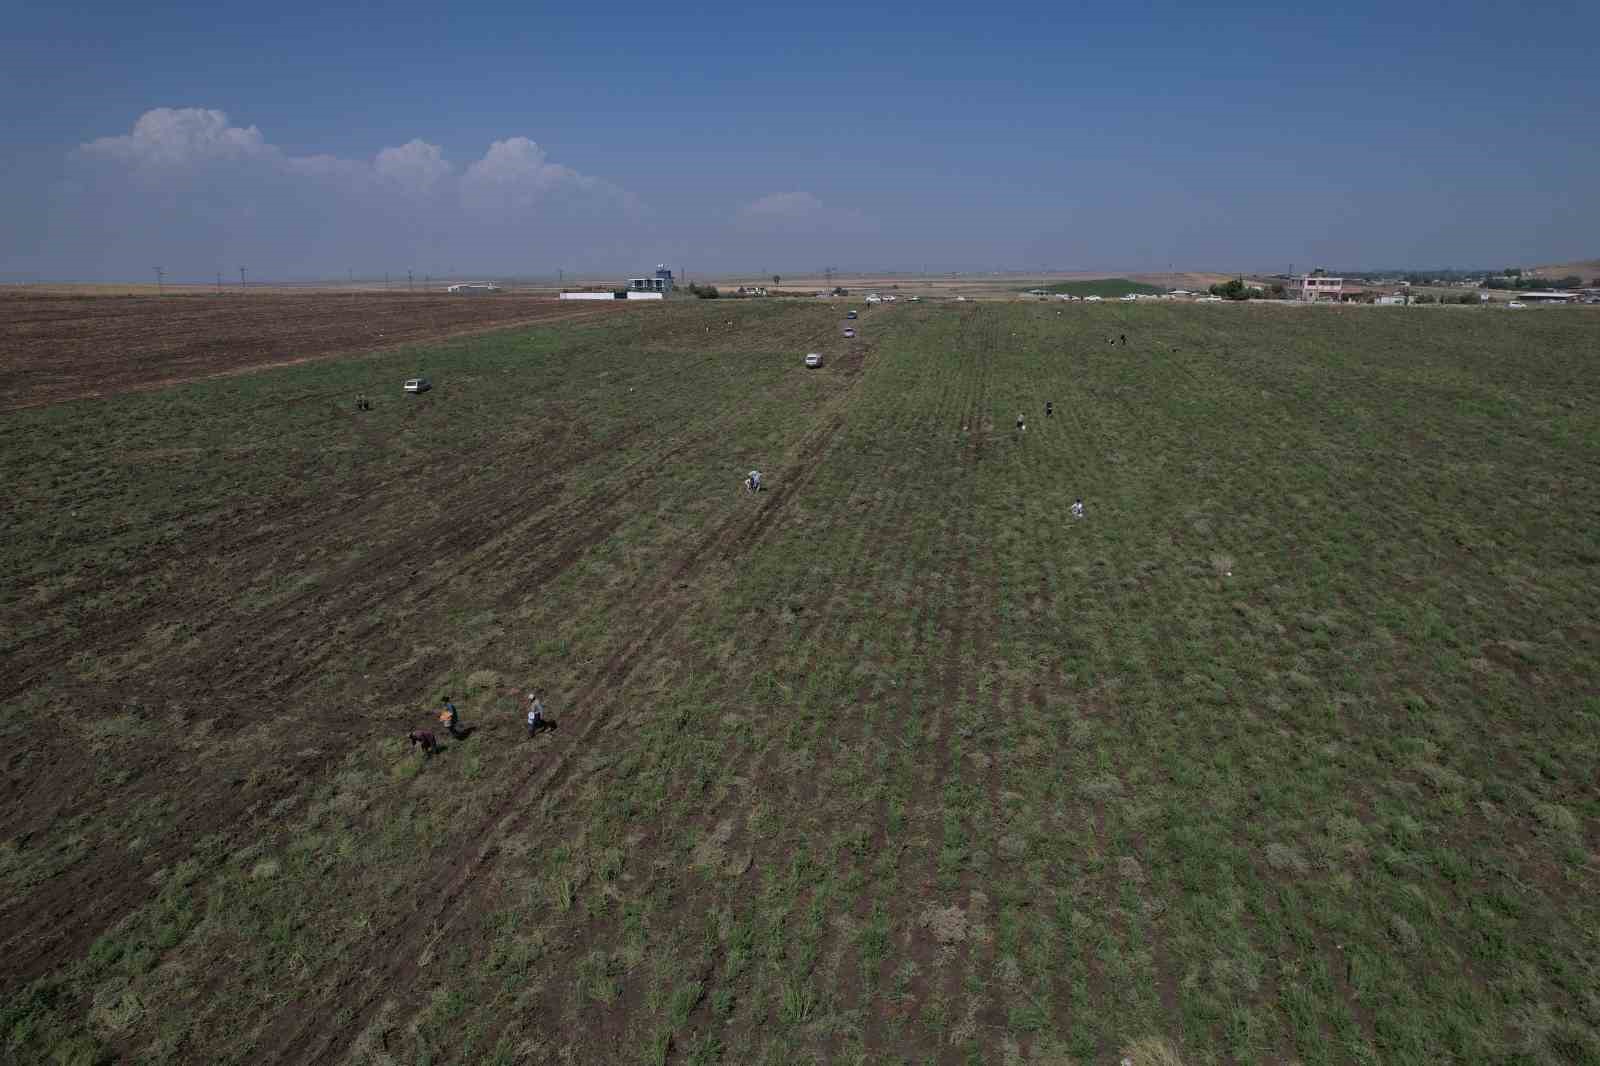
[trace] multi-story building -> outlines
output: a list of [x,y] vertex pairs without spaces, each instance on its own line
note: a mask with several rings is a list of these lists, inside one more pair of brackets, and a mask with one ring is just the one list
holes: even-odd
[[1322,301],[1339,302],[1344,289],[1344,279],[1340,277],[1331,277],[1320,271],[1316,271],[1308,275],[1292,275],[1286,285],[1286,292],[1289,299],[1310,302]]
[[657,267],[653,277],[630,278],[628,282],[628,292],[644,292],[671,293],[674,289],[674,280],[672,271],[663,264]]

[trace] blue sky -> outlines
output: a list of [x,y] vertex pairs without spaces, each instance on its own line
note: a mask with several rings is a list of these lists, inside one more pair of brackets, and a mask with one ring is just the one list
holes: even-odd
[[1595,4],[1553,4],[1523,16],[1504,4],[1451,6],[1273,5],[907,5],[864,11],[821,5],[610,5],[194,3],[140,7],[95,1],[14,11],[1,47],[0,279],[147,277],[156,263],[176,277],[204,278],[246,264],[260,278],[395,273],[619,273],[665,260],[697,272],[841,269],[1246,269],[1527,264],[1600,255]]

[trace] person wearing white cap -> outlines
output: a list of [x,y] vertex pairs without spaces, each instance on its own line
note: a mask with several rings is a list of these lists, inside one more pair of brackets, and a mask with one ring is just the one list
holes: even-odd
[[544,708],[538,692],[530,692],[528,696],[529,706],[527,717],[527,731],[530,738],[534,736],[546,726],[543,716]]
[[752,493],[756,493],[760,491],[761,487],[761,473],[757,470],[751,470],[747,476],[744,483],[746,490]]

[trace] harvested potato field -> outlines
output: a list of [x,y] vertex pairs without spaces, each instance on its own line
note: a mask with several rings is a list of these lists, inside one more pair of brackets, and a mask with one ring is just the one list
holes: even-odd
[[[1597,316],[1588,312],[970,303],[872,308],[841,338],[841,304],[771,300],[680,303],[7,414],[1,587],[0,1047],[16,1062],[326,1063],[1584,1063],[1600,1052],[1600,649]],[[437,387],[417,397],[392,387],[422,361]],[[529,735],[528,694],[539,693],[553,727]]]
[[336,294],[197,294],[122,297],[20,292],[0,294],[0,411],[89,396],[103,396],[269,366],[389,348],[485,329],[608,312],[612,305],[563,303],[550,297],[387,294],[356,292]]

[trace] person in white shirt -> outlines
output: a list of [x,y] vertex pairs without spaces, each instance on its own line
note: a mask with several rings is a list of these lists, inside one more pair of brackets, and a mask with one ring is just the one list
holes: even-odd
[[757,470],[752,470],[748,474],[744,484],[747,491],[753,493],[759,492],[761,487],[761,473]]
[[533,737],[547,725],[543,717],[544,709],[539,693],[530,692],[528,697],[529,701],[529,708],[527,716],[527,728],[529,737]]
[[1080,519],[1084,517],[1084,505],[1082,499],[1078,497],[1070,509],[1071,516],[1076,519]]

